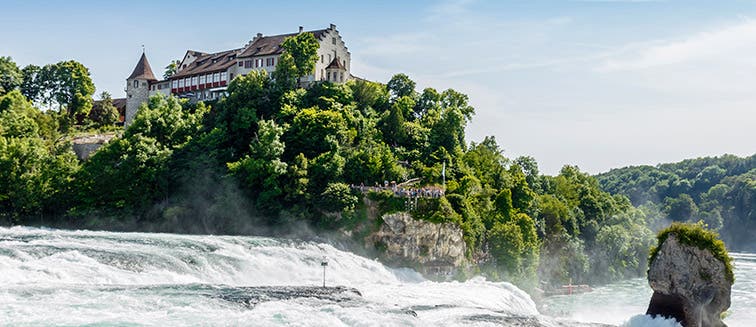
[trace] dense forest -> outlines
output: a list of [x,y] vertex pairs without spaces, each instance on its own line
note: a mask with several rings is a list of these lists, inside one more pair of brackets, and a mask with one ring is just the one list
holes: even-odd
[[704,222],[710,228],[719,232],[730,249],[744,251],[756,250],[756,174],[756,155],[743,158],[732,155],[684,160],[678,163],[661,164],[657,166],[638,166],[615,169],[597,176],[602,189],[614,194],[621,194],[627,196],[635,206],[640,207],[652,221],[652,226],[666,225],[670,221]]
[[[441,91],[431,88],[417,90],[414,82],[404,74],[396,74],[385,84],[358,79],[342,84],[319,82],[304,87],[297,81],[313,70],[317,45],[311,34],[303,33],[284,41],[285,50],[272,77],[260,72],[236,77],[229,85],[226,96],[217,102],[193,104],[179,98],[154,96],[140,108],[132,124],[83,163],[77,160],[70,147],[71,134],[112,128],[107,104],[92,109],[91,98],[94,89],[85,66],[74,62],[20,69],[8,58],[3,58],[0,97],[0,217],[4,223],[131,230],[203,233],[262,234],[313,231],[320,233],[351,229],[366,222],[366,203],[377,202],[382,213],[406,209],[417,219],[458,224],[463,229],[472,274],[484,274],[490,278],[513,281],[529,289],[540,281],[552,284],[602,282],[644,275],[657,216],[643,201],[661,194],[661,188],[624,192],[610,182],[612,174],[595,178],[573,166],[566,166],[555,176],[540,175],[536,161],[529,157],[507,158],[493,136],[478,143],[466,141],[464,130],[475,114],[466,95],[451,89]],[[719,195],[732,198],[720,213],[726,229],[729,215],[742,209],[741,188],[753,194],[753,170],[722,165],[718,170],[690,168],[667,186],[688,183],[683,192],[662,194],[672,199],[657,211],[677,214],[682,193],[703,190],[688,197],[700,213],[714,210],[707,203]],[[442,196],[421,199],[415,207],[407,208],[389,191],[361,193],[350,185],[373,185],[416,180],[415,188],[444,189]],[[58,76],[76,76],[72,87],[59,87]],[[75,67],[76,74],[66,75],[66,67]],[[602,191],[599,181],[612,193]],[[710,172],[719,179],[707,179]]]

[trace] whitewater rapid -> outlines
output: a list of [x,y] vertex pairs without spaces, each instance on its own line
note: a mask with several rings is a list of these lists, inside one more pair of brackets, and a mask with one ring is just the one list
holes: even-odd
[[[228,326],[249,325],[368,326],[403,325],[485,325],[512,319],[540,319],[535,305],[528,295],[511,284],[488,282],[482,279],[444,283],[429,282],[410,269],[390,269],[376,261],[339,250],[328,244],[256,237],[214,236],[50,230],[22,227],[0,228],[0,325],[175,325],[213,325]],[[236,300],[239,294],[258,292],[257,286],[316,286],[322,284],[322,261],[328,260],[325,283],[356,288],[362,296],[348,294],[336,299],[297,297],[250,303]]]
[[[413,270],[388,268],[377,261],[340,250],[329,244],[260,237],[216,236],[52,230],[24,227],[0,228],[0,326],[7,326],[281,326],[463,326],[595,326],[600,320],[568,314],[556,319],[539,313],[535,303],[526,293],[509,283],[491,282],[478,278],[463,282],[434,282],[426,280]],[[326,281],[327,286],[345,286],[347,291],[330,293],[333,289],[323,289],[322,260],[327,260]],[[623,321],[642,311],[632,308],[614,316]],[[741,297],[753,298],[754,293],[735,288],[733,304]],[[640,300],[639,309],[647,301],[647,297]],[[594,311],[602,305],[591,303]],[[656,321],[654,326],[666,326]],[[319,295],[320,290],[329,294]]]

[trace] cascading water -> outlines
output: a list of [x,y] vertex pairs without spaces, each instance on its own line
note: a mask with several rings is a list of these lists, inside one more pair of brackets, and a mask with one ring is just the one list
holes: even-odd
[[[486,324],[509,319],[532,320],[534,325],[541,325],[535,305],[525,293],[508,283],[493,283],[478,279],[462,283],[437,283],[424,280],[419,274],[407,269],[389,269],[378,262],[339,250],[328,244],[255,237],[211,236],[49,230],[15,227],[0,229],[0,325],[72,325],[89,324],[124,325],[277,325],[287,324],[322,325],[389,325]],[[350,291],[323,296],[312,293],[322,282],[322,257],[329,259],[325,283],[355,288],[361,295]],[[312,286],[292,290],[284,286]]]
[[[127,326],[140,325],[178,326],[195,325],[246,326],[250,325],[365,326],[407,325],[422,326],[455,325],[576,326],[596,326],[586,322],[602,320],[570,314],[568,318],[553,318],[541,315],[528,295],[509,283],[494,283],[478,278],[463,282],[430,282],[410,269],[390,269],[375,261],[339,250],[327,244],[258,237],[213,236],[50,230],[20,227],[0,228],[0,325],[24,326],[67,325]],[[732,301],[755,304],[752,276],[743,276],[736,256],[736,276],[746,289],[734,288]],[[616,314],[615,320],[621,322],[638,313],[649,299],[642,297],[628,302],[638,305]],[[627,297],[641,286],[631,281],[609,290],[619,297]],[[736,310],[727,321],[733,326],[753,318]],[[328,286],[340,285],[347,288],[322,288],[322,260],[328,259],[326,282]],[[602,305],[601,297],[605,290],[592,293],[600,299],[587,304],[594,310]],[[756,258],[744,261],[756,271]],[[670,323],[656,320],[653,325],[664,326]]]

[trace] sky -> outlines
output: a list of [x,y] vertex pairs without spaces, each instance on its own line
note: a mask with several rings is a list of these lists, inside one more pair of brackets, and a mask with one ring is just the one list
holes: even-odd
[[634,0],[492,1],[474,0],[426,1],[190,1],[34,1],[2,0],[0,16],[0,56],[11,56],[20,66],[39,65],[74,59],[88,67],[98,92],[108,91],[115,97],[124,97],[125,79],[131,72],[144,48],[156,76],[172,59],[180,59],[188,49],[211,52],[241,47],[259,32],[269,35],[297,32],[299,25],[310,31],[336,24],[352,55],[352,74],[374,81],[387,82],[394,73],[405,73],[417,82],[418,88],[453,89],[468,95],[477,112],[467,130],[467,141],[479,142],[492,134],[510,159],[525,155],[535,157],[542,173],[555,174],[567,163],[593,174],[629,165],[654,164],[728,153],[744,156],[756,153],[756,1]]

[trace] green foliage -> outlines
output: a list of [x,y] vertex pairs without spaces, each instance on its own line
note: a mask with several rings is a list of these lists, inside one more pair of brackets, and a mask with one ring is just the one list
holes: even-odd
[[31,89],[27,93],[34,96],[32,100],[39,101],[49,106],[57,105],[61,111],[66,113],[69,121],[73,121],[77,115],[87,115],[92,107],[92,95],[94,94],[95,88],[90,76],[89,71],[85,66],[78,62],[71,60],[46,65],[37,71],[31,67],[29,73],[35,73],[32,83]]
[[10,57],[0,56],[0,97],[16,89],[22,84],[23,80],[23,73],[16,64]]
[[649,264],[653,262],[663,244],[671,234],[681,243],[687,245],[696,247],[703,250],[709,251],[711,254],[725,265],[725,270],[726,278],[731,284],[734,283],[734,276],[732,264],[732,258],[730,257],[723,241],[720,240],[718,235],[715,231],[709,230],[701,223],[695,224],[674,222],[668,227],[660,231],[657,235],[657,245],[651,248],[649,259]]
[[[257,233],[260,226],[288,229],[304,221],[319,229],[355,228],[352,235],[363,236],[379,227],[382,214],[406,210],[416,219],[460,226],[471,260],[480,260],[489,278],[505,278],[530,288],[535,286],[537,272],[546,283],[576,282],[603,281],[640,275],[645,268],[644,253],[651,236],[646,223],[659,223],[662,212],[670,212],[682,191],[706,189],[700,196],[692,196],[700,216],[713,224],[730,217],[723,213],[735,210],[753,212],[756,170],[735,180],[727,176],[734,166],[709,163],[694,175],[688,171],[658,188],[670,193],[670,208],[659,205],[634,210],[628,198],[603,192],[596,179],[570,165],[554,177],[540,175],[535,159],[526,156],[510,161],[492,136],[468,145],[464,132],[474,113],[467,96],[452,89],[440,91],[428,87],[418,94],[413,81],[403,74],[396,74],[386,85],[359,79],[340,84],[326,82],[306,83],[303,77],[313,73],[318,44],[310,32],[287,38],[273,76],[261,71],[235,77],[228,85],[228,95],[209,107],[203,103],[193,104],[172,97],[154,96],[140,108],[130,127],[79,166],[59,131],[87,112],[87,101],[91,96],[86,68],[72,61],[42,67],[28,66],[21,70],[22,78],[7,95],[0,97],[0,184],[0,214],[16,222],[32,221],[36,216],[55,211],[61,220],[94,226],[133,221],[152,230],[213,233]],[[99,125],[113,124],[113,110],[110,96],[103,93],[101,102],[88,115]],[[366,190],[366,196],[350,185],[386,185],[398,185],[396,190]],[[61,107],[62,113],[40,112],[31,102]],[[720,206],[722,197],[733,200],[729,207]],[[408,191],[423,196],[410,199]],[[749,215],[743,224],[755,220]]]
[[318,58],[317,51],[319,48],[319,43],[312,33],[300,33],[295,36],[286,38],[282,43],[281,46],[285,51],[282,57],[286,57],[290,56],[293,62],[295,77],[300,78],[314,73],[315,64]]
[[167,79],[174,75],[176,73],[181,62],[180,60],[171,60],[169,64],[165,67],[165,70],[163,75],[163,79]]
[[119,115],[117,108],[113,105],[112,98],[110,94],[106,92],[102,92],[100,96],[101,99],[99,103],[93,106],[93,107],[89,114],[89,118],[100,126],[109,126],[113,125],[118,121]]
[[348,138],[346,122],[342,114],[338,112],[329,110],[319,110],[315,108],[302,109],[294,118],[288,132],[285,136],[286,143],[291,146],[290,157],[295,154],[302,153],[309,158],[313,158],[324,152],[337,150],[340,144],[348,143]]
[[388,89],[392,95],[393,98],[397,98],[406,97],[413,98],[416,96],[415,87],[415,82],[410,79],[406,74],[401,74],[401,73],[393,76],[387,84]]
[[634,205],[660,208],[656,218],[658,222],[666,219],[685,222],[705,221],[709,227],[719,232],[723,239],[733,248],[743,250],[753,250],[753,244],[750,239],[756,229],[756,222],[752,210],[754,201],[749,188],[743,186],[753,183],[754,177],[750,171],[756,169],[756,155],[741,158],[733,155],[724,155],[720,157],[708,157],[685,160],[679,163],[663,164],[655,167],[649,166],[628,167],[614,170],[597,176],[603,189],[613,193],[626,195]]
[[358,201],[357,197],[351,193],[349,186],[343,183],[329,183],[320,195],[317,201],[318,206],[323,210],[329,212],[353,211]]

